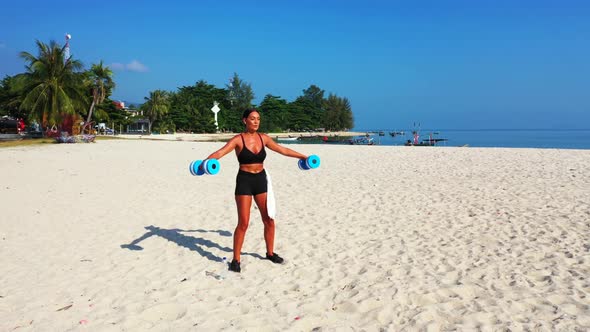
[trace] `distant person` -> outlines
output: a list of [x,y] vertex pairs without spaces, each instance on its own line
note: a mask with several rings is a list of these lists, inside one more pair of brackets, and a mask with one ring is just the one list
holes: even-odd
[[25,131],[26,126],[24,120],[21,118],[19,118],[18,121],[18,131],[19,133]]
[[263,163],[266,157],[265,147],[286,156],[305,160],[307,156],[277,144],[272,138],[265,134],[257,133],[260,125],[260,113],[255,109],[249,109],[243,112],[242,121],[245,125],[245,131],[235,136],[223,147],[210,155],[205,159],[219,159],[234,150],[240,165],[236,180],[235,197],[238,213],[238,223],[235,229],[233,241],[233,259],[230,264],[230,270],[239,273],[241,269],[240,265],[241,251],[250,218],[250,210],[253,198],[260,212],[264,227],[264,237],[266,245],[266,258],[274,263],[281,264],[284,259],[274,252],[275,222],[268,214],[267,205],[267,177]]

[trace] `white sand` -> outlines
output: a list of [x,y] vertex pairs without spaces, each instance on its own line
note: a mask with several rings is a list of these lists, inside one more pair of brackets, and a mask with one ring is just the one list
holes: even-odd
[[255,207],[243,250],[241,274],[230,273],[224,281],[213,276],[221,270],[221,256],[231,257],[232,235],[237,220],[233,192],[238,163],[232,154],[221,160],[222,170],[217,176],[192,177],[187,170],[190,160],[204,158],[223,143],[208,143],[114,140],[92,144],[50,145],[0,149],[0,331],[145,331],[229,330],[246,331],[390,331],[489,330],[587,331],[590,324],[590,151],[568,150],[444,148],[362,146],[293,145],[299,152],[319,154],[323,164],[318,170],[300,171],[294,159],[270,153],[265,167],[272,173],[278,207],[276,251],[288,260],[281,267],[261,258],[265,254],[261,220]]

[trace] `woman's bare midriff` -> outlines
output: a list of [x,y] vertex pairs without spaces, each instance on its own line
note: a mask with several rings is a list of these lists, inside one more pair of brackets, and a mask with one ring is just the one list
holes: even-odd
[[239,168],[242,172],[243,171],[251,173],[261,173],[264,168],[263,164],[240,164]]

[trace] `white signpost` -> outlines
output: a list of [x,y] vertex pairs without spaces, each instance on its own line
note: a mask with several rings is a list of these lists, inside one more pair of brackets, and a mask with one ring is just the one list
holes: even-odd
[[211,111],[213,111],[215,115],[215,123],[217,133],[219,131],[218,124],[217,114],[220,110],[219,106],[218,108],[219,103],[216,101],[214,101],[214,105],[211,109]]

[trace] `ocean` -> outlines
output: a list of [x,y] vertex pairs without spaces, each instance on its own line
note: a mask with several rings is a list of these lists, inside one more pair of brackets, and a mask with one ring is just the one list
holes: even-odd
[[[432,135],[433,138],[443,138],[449,140],[438,143],[437,146],[451,146],[492,147],[525,148],[544,148],[567,149],[590,149],[590,129],[582,130],[455,130],[426,130],[422,129],[420,132],[420,141],[429,137],[430,133],[437,133]],[[405,135],[400,135],[393,137],[388,134],[394,130],[370,130],[366,132],[376,132],[383,131],[386,136],[380,136],[376,133],[371,134],[375,142],[381,145],[403,145],[408,140],[413,140],[412,130],[405,130]],[[362,132],[365,130],[354,130]]]

